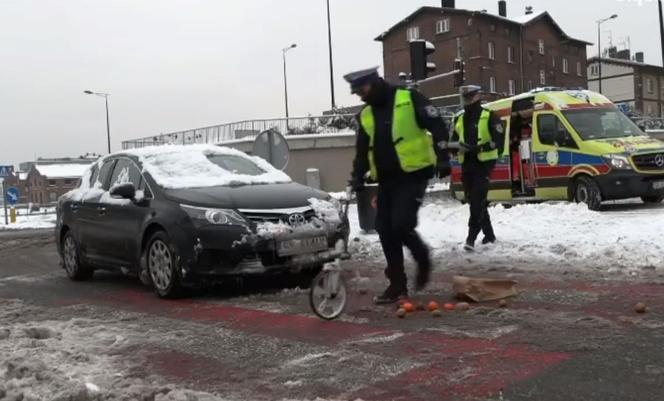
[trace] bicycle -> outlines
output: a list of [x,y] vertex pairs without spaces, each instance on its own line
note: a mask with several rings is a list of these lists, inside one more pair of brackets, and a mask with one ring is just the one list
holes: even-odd
[[[314,313],[320,318],[324,320],[334,320],[342,314],[346,305],[348,293],[346,283],[342,276],[341,259],[337,258],[334,262],[326,264],[321,272],[313,279],[309,294],[309,299],[310,305]],[[346,220],[348,216],[348,211],[353,193],[351,188],[347,186],[346,191],[345,203],[342,208],[342,221]],[[345,246],[344,254],[348,254],[348,245],[346,241]]]

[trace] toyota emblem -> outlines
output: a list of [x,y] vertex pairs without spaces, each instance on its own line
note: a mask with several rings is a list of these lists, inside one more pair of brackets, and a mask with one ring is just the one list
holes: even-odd
[[664,167],[664,154],[658,154],[655,158],[655,162],[656,166],[661,168]]
[[289,224],[293,226],[298,226],[304,224],[306,220],[304,215],[300,213],[296,213],[289,215],[288,220]]

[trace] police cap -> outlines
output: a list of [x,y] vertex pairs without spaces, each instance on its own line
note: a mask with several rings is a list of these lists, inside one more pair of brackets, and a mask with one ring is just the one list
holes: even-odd
[[469,98],[476,94],[482,93],[482,88],[481,86],[473,85],[467,85],[469,86],[464,86],[460,89],[462,94],[465,98]]
[[349,73],[344,75],[344,79],[350,84],[351,88],[351,93],[357,93],[361,87],[368,83],[376,81],[380,79],[380,75],[378,73],[378,67],[371,68]]

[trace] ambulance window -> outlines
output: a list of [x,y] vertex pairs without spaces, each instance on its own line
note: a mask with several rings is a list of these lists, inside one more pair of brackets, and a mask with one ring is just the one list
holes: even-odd
[[538,133],[541,144],[553,146],[572,148],[578,149],[579,148],[567,129],[555,114],[543,114],[538,116]]

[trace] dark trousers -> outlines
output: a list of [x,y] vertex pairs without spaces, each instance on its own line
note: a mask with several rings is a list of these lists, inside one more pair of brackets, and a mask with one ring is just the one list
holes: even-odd
[[430,262],[429,248],[422,240],[415,230],[418,223],[418,212],[422,204],[428,183],[426,179],[404,177],[396,180],[380,183],[378,191],[376,222],[376,227],[387,262],[386,275],[392,285],[400,289],[406,289],[407,279],[405,275],[403,245],[408,248],[419,267],[429,268]]
[[467,240],[474,243],[481,231],[486,237],[491,238],[495,237],[488,210],[488,196],[490,180],[490,176],[495,164],[492,162],[482,162],[472,159],[465,162],[462,167],[462,177],[466,199],[470,207],[469,230]]

